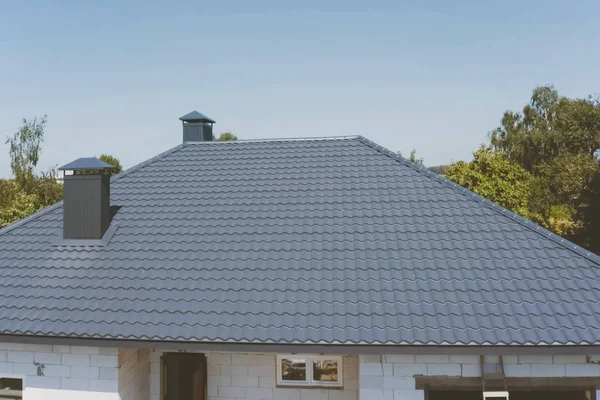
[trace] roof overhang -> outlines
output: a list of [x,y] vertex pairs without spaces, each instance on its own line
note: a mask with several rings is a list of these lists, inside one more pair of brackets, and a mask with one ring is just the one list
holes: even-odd
[[454,345],[430,345],[356,344],[302,344],[268,343],[202,342],[118,339],[98,338],[64,337],[35,336],[31,335],[12,335],[0,334],[0,342],[36,344],[67,345],[130,348],[154,348],[174,350],[180,350],[236,352],[270,352],[303,353],[352,354],[392,354],[447,355],[587,355],[600,353],[600,345]]

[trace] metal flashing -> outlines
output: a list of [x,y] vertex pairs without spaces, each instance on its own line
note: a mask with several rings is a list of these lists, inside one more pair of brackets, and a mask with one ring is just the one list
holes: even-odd
[[62,237],[57,237],[52,244],[52,246],[91,247],[103,247],[107,246],[114,235],[118,229],[118,225],[112,225],[108,227],[101,239],[66,239]]

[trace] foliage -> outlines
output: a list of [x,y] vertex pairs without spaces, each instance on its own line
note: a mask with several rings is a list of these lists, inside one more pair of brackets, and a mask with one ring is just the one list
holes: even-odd
[[581,227],[575,234],[574,238],[576,242],[581,243],[586,247],[600,254],[600,172],[598,169],[594,175],[590,184],[590,189],[584,192],[582,197],[582,201],[585,205],[580,211]]
[[35,170],[41,154],[41,147],[44,137],[44,130],[47,119],[46,116],[29,120],[23,119],[23,126],[11,137],[7,138],[6,142],[9,146],[9,152],[11,159],[11,167],[14,177],[7,180],[0,180],[0,227],[4,226],[58,201],[62,198],[62,185],[56,181],[57,172],[55,167],[37,174]]
[[239,138],[230,131],[225,132],[221,133],[217,140],[218,141],[237,141],[238,139]]
[[586,155],[593,158],[594,152],[600,148],[600,102],[597,98],[571,99],[559,95],[557,91],[551,86],[534,88],[529,104],[524,107],[521,113],[509,111],[505,112],[500,126],[491,133],[491,144],[493,148],[505,154],[510,161],[517,163],[532,172],[538,166],[548,162],[559,156],[569,155]]
[[528,205],[531,194],[531,187],[532,175],[520,166],[510,162],[502,153],[494,151],[490,148],[482,147],[473,154],[473,160],[468,163],[461,161],[451,164],[445,172],[445,177],[468,189],[526,218],[536,217],[530,213]]
[[440,175],[444,175],[449,166],[450,165],[436,165],[438,166],[433,166],[429,167],[430,170],[435,173]]
[[[534,88],[530,101],[520,112],[506,111],[501,121],[501,126],[490,133],[490,145],[486,153],[502,156],[507,168],[522,168],[531,177],[516,188],[501,183],[507,177],[495,169],[483,170],[481,153],[470,163],[457,163],[452,165],[446,173],[449,178],[518,213],[539,223],[552,231],[596,252],[600,251],[600,228],[596,228],[600,222],[599,212],[600,180],[600,163],[597,158],[600,147],[600,99],[589,96],[583,99],[572,99],[561,96],[551,85]],[[496,190],[491,189],[497,184]]]
[[31,214],[37,210],[36,204],[38,201],[37,196],[33,194],[27,194],[20,190],[19,186],[15,180],[0,180],[0,193],[3,193],[0,197],[0,227],[2,227]]
[[409,160],[414,163],[420,166],[424,166],[424,162],[423,158],[418,158],[416,154],[416,150],[414,149],[412,149],[410,153]]
[[115,170],[111,171],[111,175],[114,175],[119,173],[123,171],[123,168],[119,160],[115,157],[111,155],[107,154],[102,154],[99,158],[100,160],[109,164],[115,167]]
[[34,177],[34,169],[38,163],[41,152],[41,145],[43,141],[44,133],[44,129],[48,118],[45,114],[41,119],[35,118],[32,120],[23,119],[21,128],[12,137],[8,137],[5,143],[9,145],[9,152],[11,160],[11,168],[16,181],[22,186],[27,186]]

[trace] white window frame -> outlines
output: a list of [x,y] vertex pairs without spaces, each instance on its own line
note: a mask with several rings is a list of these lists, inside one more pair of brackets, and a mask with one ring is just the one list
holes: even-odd
[[[286,387],[310,387],[325,388],[329,387],[334,388],[343,388],[343,356],[312,355],[308,354],[277,354],[276,359],[277,366],[276,367],[276,378],[277,386]],[[331,382],[313,381],[313,361],[318,361],[320,360],[328,360],[337,361],[338,369],[338,382]],[[303,359],[306,363],[306,381],[287,381],[282,379],[282,360],[285,359]]]

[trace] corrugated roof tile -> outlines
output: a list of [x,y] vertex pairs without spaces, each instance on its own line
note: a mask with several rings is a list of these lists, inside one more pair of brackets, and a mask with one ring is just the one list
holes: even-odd
[[61,236],[62,210],[61,203],[0,231],[0,334],[194,341],[232,341],[302,343],[341,343],[452,344],[599,343],[600,335],[599,259],[531,224],[461,188],[360,137],[328,140],[264,141],[183,144],[111,179],[111,203],[121,207],[112,223],[120,226],[107,247],[53,246],[54,239]]

